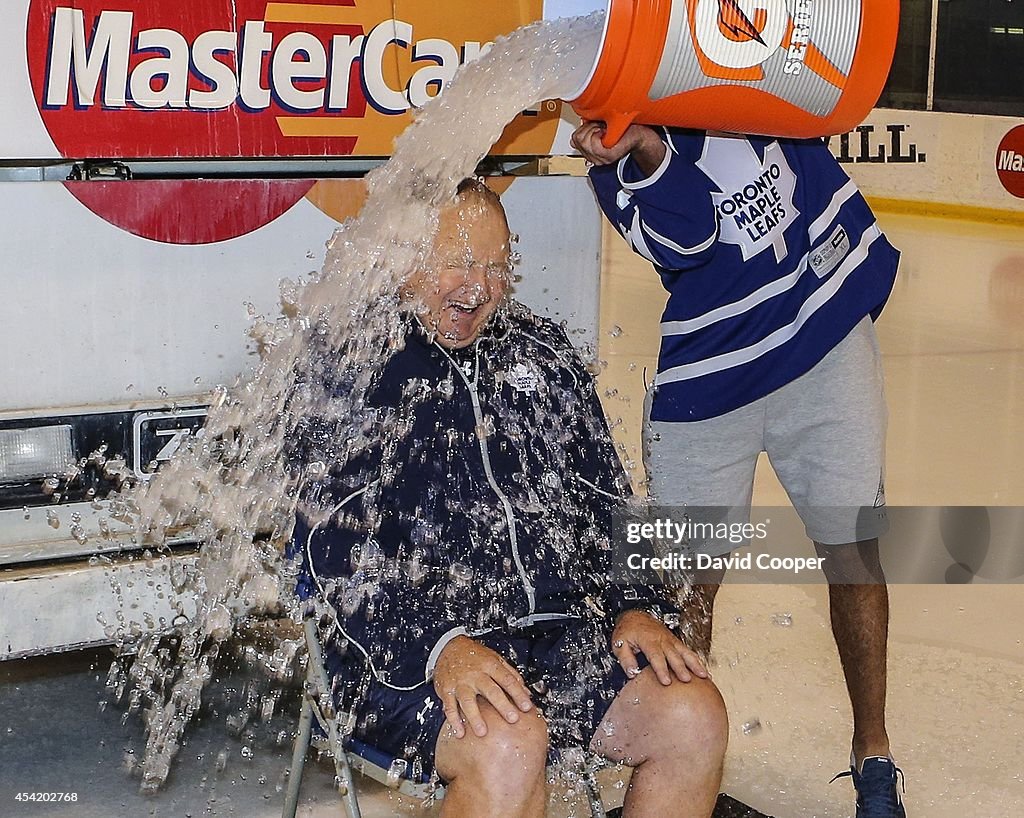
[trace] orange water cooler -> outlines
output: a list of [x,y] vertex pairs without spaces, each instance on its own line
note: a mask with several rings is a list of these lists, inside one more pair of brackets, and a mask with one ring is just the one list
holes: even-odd
[[606,10],[604,34],[598,57],[584,86],[568,100],[583,118],[607,122],[606,145],[615,144],[632,122],[792,137],[816,137],[848,131],[860,123],[874,106],[886,81],[895,49],[899,15],[899,0],[550,0],[545,5],[546,18]]

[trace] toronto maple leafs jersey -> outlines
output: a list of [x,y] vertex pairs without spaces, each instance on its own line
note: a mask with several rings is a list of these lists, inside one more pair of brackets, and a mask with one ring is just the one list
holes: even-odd
[[669,149],[660,167],[647,178],[630,156],[615,165],[592,168],[591,177],[601,207],[638,253],[654,264],[669,295],[661,326],[662,339],[651,418],[657,421],[695,421],[719,416],[759,399],[811,370],[866,315],[878,317],[893,287],[900,254],[884,237],[866,201],[821,140],[799,140],[707,134],[666,128],[663,135]]

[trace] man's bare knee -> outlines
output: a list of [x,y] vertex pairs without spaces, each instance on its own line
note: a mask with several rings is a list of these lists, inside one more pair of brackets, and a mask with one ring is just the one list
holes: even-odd
[[664,748],[669,752],[686,754],[692,752],[710,755],[724,755],[728,739],[728,717],[722,696],[713,682],[696,678],[687,683],[676,681],[666,687],[652,679],[659,686],[654,692],[650,716],[652,727],[652,737],[656,737],[655,748]]
[[487,726],[487,733],[481,738],[468,729],[462,739],[456,738],[446,721],[438,740],[436,759],[438,772],[446,781],[453,782],[457,779],[471,779],[476,786],[488,789],[500,789],[520,787],[538,778],[543,779],[548,750],[548,735],[546,721],[535,711],[521,714],[517,723],[510,724],[489,704],[481,701],[480,710]]
[[712,768],[722,762],[728,740],[728,719],[723,699],[713,682],[696,678],[686,684],[675,679],[671,685],[661,685],[649,667],[619,694],[630,704],[609,712],[609,729],[617,733],[617,723],[629,737],[629,753],[634,764],[651,761],[657,763],[667,761],[691,766],[694,758],[705,759]]
[[651,673],[645,688],[640,695],[642,715],[649,733],[650,745],[646,754],[649,761],[678,756],[684,757],[692,753],[707,755],[724,755],[728,737],[728,719],[725,706],[717,687],[708,680],[695,679],[687,683],[675,681],[669,686],[662,686]]
[[878,539],[839,545],[825,545],[815,542],[817,555],[824,558],[822,568],[829,583],[834,585],[851,584],[885,584],[885,579],[879,556]]

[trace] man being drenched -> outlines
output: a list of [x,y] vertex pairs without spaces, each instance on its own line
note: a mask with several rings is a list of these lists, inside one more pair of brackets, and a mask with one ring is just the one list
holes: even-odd
[[354,713],[354,738],[386,752],[419,781],[435,775],[448,785],[441,815],[506,818],[545,814],[545,764],[589,752],[635,767],[625,803],[626,816],[710,816],[715,805],[727,737],[725,707],[704,666],[671,629],[679,624],[675,610],[652,587],[610,583],[612,513],[629,492],[590,376],[559,325],[535,316],[507,295],[510,277],[510,232],[499,198],[479,181],[467,180],[442,216],[431,259],[402,290],[410,326],[404,348],[390,358],[368,400],[364,453],[339,470],[328,519],[312,525],[300,514],[293,542],[302,555],[308,592],[326,597],[338,614],[325,655],[340,710]]

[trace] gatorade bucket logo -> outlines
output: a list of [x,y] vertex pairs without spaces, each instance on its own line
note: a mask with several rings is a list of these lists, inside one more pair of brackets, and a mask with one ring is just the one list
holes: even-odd
[[[41,119],[61,157],[101,159],[390,155],[395,137],[410,123],[413,111],[438,94],[460,66],[479,57],[496,37],[543,15],[543,0],[496,5],[483,16],[470,1],[440,4],[430,0],[294,0],[196,0],[30,0],[27,19],[28,72]],[[122,190],[117,205],[105,203],[119,183],[89,183],[68,186],[94,213],[136,234],[165,242],[218,241],[248,232],[274,220],[305,195],[313,183],[279,184],[238,182],[230,200],[219,198],[216,185],[177,185],[187,201],[170,202],[171,184],[161,185],[158,208],[147,193],[138,195],[138,212]],[[560,104],[550,103],[516,118],[492,153],[530,155],[550,153],[560,115]],[[146,211],[145,224],[132,213]]]
[[765,10],[761,9],[758,14],[761,18],[760,25],[757,25],[746,16],[735,0],[719,0],[719,27],[723,35],[737,41],[755,40],[764,44],[760,34],[764,29],[764,21],[767,16]]
[[789,12],[785,5],[771,0],[747,0],[741,6],[741,0],[688,0],[690,11],[690,28],[701,69],[707,76],[722,79],[747,80],[762,80],[765,72],[761,67],[782,45],[789,21]]
[[826,116],[834,111],[848,82],[860,36],[862,0],[827,5],[808,0],[675,0],[672,6],[662,58],[648,97],[656,101],[695,89],[719,85],[746,84],[791,103],[816,116]]
[[1024,125],[1013,128],[1002,140],[996,152],[996,171],[1002,185],[1012,195],[1019,198],[1024,198]]

